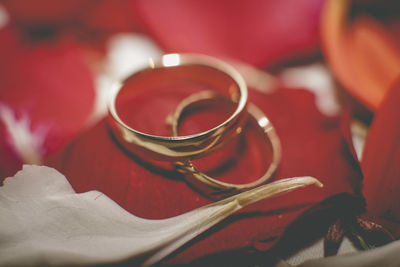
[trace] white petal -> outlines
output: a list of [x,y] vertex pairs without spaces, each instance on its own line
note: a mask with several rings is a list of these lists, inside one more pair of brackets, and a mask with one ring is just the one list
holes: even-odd
[[157,262],[188,241],[244,206],[268,197],[310,184],[319,184],[316,179],[308,177],[302,178],[286,179],[248,191],[194,210],[178,216],[162,220],[150,220],[137,217],[127,212],[101,192],[95,191],[77,194],[72,189],[65,177],[52,168],[41,166],[26,166],[14,176],[6,179],[3,187],[0,187],[0,237],[2,241],[0,252],[0,266],[17,265],[50,266],[67,265],[78,265],[110,263],[141,256],[141,265],[147,266]]

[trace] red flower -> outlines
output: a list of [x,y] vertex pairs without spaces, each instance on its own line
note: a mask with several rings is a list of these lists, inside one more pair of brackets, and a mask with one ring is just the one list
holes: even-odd
[[[329,118],[321,115],[315,106],[313,96],[306,91],[281,88],[271,95],[250,90],[250,100],[263,110],[269,117],[275,126],[282,143],[282,162],[276,178],[310,175],[315,177],[325,184],[324,189],[307,188],[289,195],[258,203],[244,210],[234,218],[225,222],[224,227],[215,229],[171,259],[171,263],[187,262],[199,257],[217,252],[243,248],[270,248],[285,229],[300,214],[313,204],[339,193],[353,194],[362,180],[357,163],[354,159],[341,129],[341,117]],[[210,201],[186,184],[179,173],[148,162],[129,153],[116,143],[104,120],[93,128],[81,135],[62,153],[47,163],[64,173],[76,191],[81,192],[95,189],[105,193],[123,207],[137,216],[149,218],[163,218],[173,216],[203,205]],[[130,123],[140,123],[143,131],[161,134],[168,134],[164,122],[165,116],[171,112],[182,96],[188,94],[188,88],[174,88],[175,93],[169,92],[145,93],[129,104]],[[266,144],[251,131],[247,131],[245,148],[235,163],[223,177],[231,181],[242,182],[253,179],[262,173],[269,159],[259,149]],[[201,160],[207,164],[215,164],[215,157],[209,156]],[[232,156],[232,147],[225,150],[225,158]],[[204,117],[199,123],[210,123]],[[208,119],[215,118],[209,114]],[[344,128],[348,131],[348,123]]]

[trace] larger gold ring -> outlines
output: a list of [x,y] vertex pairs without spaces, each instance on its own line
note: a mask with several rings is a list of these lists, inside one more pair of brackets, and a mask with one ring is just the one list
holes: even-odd
[[[277,169],[281,158],[281,147],[279,139],[274,127],[264,113],[252,103],[248,103],[247,110],[250,115],[249,120],[255,120],[258,129],[271,144],[272,152],[273,153],[271,162],[265,173],[256,181],[244,184],[235,184],[219,181],[198,170],[190,160],[175,162],[178,171],[184,173],[187,181],[201,191],[212,198],[217,198],[224,197],[238,193],[258,186],[263,184],[273,176]],[[205,91],[191,95],[185,99],[179,104],[174,113],[170,115],[170,123],[174,137],[178,135],[178,127],[185,111],[190,107],[196,104],[200,105],[205,104],[210,101],[227,101],[227,98],[211,91]]]
[[[109,122],[115,135],[124,147],[136,154],[147,158],[164,161],[176,161],[197,158],[207,154],[234,135],[243,124],[246,114],[245,110],[248,94],[246,85],[242,77],[233,67],[222,61],[208,56],[188,54],[169,54],[162,57],[160,61],[152,62],[151,66],[134,73],[123,82],[112,99],[109,108]],[[166,85],[174,85],[183,81],[195,81],[230,98],[237,106],[232,115],[216,127],[200,133],[186,136],[172,137],[153,135],[139,131],[127,125],[118,114],[118,105],[124,98],[135,92]]]

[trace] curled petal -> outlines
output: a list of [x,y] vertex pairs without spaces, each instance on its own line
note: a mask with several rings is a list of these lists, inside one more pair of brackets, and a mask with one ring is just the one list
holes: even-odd
[[400,235],[400,204],[397,196],[400,189],[400,167],[399,163],[400,159],[400,115],[398,105],[400,98],[400,84],[398,81],[390,91],[375,117],[366,140],[365,148],[361,164],[364,175],[363,187],[363,191],[367,204],[367,215],[371,220],[381,224],[389,229],[394,234],[397,239]]
[[327,0],[322,14],[321,27],[321,33],[323,49],[324,54],[335,76],[343,86],[347,90],[367,107],[373,111],[377,110],[381,104],[388,89],[400,73],[400,49],[387,31],[376,21],[371,18],[360,17],[351,23],[347,20],[348,6],[348,1],[344,0]]
[[319,181],[314,178],[308,177],[291,178],[272,183],[199,208],[177,216],[161,220],[153,220],[143,219],[128,213],[99,191],[92,191],[79,194],[75,194],[65,177],[53,169],[42,166],[33,166],[25,165],[23,169],[14,176],[6,179],[4,186],[0,188],[0,207],[2,213],[0,234],[3,238],[0,254],[0,265],[14,265],[22,266],[27,264],[45,266],[61,266],[70,265],[110,263],[127,259],[137,260],[135,265],[148,266],[156,263],[187,242],[245,206],[302,187],[314,184],[320,186]]

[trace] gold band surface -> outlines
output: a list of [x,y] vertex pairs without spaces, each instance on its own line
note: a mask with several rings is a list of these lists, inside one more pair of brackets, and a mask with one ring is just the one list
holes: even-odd
[[[264,183],[271,178],[277,169],[281,158],[281,147],[279,139],[273,126],[263,112],[253,104],[249,103],[247,107],[248,112],[251,116],[257,123],[258,127],[270,142],[272,149],[272,160],[266,172],[256,181],[245,184],[233,184],[219,181],[198,170],[190,160],[181,161],[174,163],[179,171],[185,174],[186,180],[207,195],[213,198],[225,197],[231,195],[256,187]],[[181,102],[175,111],[175,113],[170,116],[170,122],[174,137],[177,136],[178,129],[180,120],[186,109],[197,102],[208,100],[227,101],[227,98],[210,91],[205,91],[190,96]]]
[[[247,98],[248,96],[247,87],[242,77],[233,67],[222,61],[208,56],[188,54],[169,54],[162,57],[159,62],[152,62],[151,66],[134,73],[124,81],[118,89],[109,106],[109,113],[108,120],[112,130],[117,139],[126,148],[136,154],[143,157],[163,161],[169,161],[173,162],[202,157],[220,145],[223,141],[228,139],[235,134],[237,129],[241,127],[245,120]],[[172,84],[180,79],[193,80],[203,84],[208,87],[219,90],[234,102],[237,106],[232,115],[218,126],[203,132],[191,135],[183,136],[159,136],[141,132],[126,124],[120,117],[117,110],[117,102],[132,90],[139,91],[146,87],[156,87],[164,83],[168,83]]]

